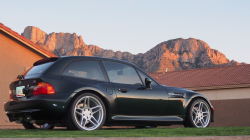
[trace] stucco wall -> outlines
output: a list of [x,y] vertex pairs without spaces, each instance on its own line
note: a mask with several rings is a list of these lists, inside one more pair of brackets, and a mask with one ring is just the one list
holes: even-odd
[[45,57],[34,51],[28,47],[24,44],[21,43],[17,40],[13,38],[5,33],[1,31],[0,32],[0,83],[0,96],[1,94],[0,103],[0,126],[7,125],[16,125],[16,123],[10,123],[7,118],[4,111],[3,106],[4,102],[8,101],[9,99],[9,85],[17,76],[18,75],[24,72],[26,67],[31,67],[35,61],[36,61]]
[[204,95],[210,100],[221,100],[238,99],[246,99],[246,98],[250,99],[250,87],[246,88],[242,88],[226,89],[219,89],[211,90],[207,90],[195,91],[198,92]]
[[215,109],[214,112],[215,112],[214,121],[216,122],[211,123],[210,127],[227,126],[250,126],[250,118],[249,120],[250,112],[250,108],[249,110],[250,104],[250,87],[248,88],[243,88],[227,89],[207,90],[199,91],[195,91],[203,94],[208,98]]
[[214,121],[216,122],[211,123],[210,127],[227,126],[250,126],[250,118],[249,120],[250,112],[250,108],[249,110],[250,104],[250,99],[232,99],[228,100],[211,100],[211,102],[215,109],[215,114]]

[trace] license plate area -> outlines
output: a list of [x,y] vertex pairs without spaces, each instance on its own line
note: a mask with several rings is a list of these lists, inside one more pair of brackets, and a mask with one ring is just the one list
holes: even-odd
[[19,98],[26,96],[25,95],[23,92],[23,88],[25,88],[25,86],[18,86],[20,87],[16,87],[16,97]]

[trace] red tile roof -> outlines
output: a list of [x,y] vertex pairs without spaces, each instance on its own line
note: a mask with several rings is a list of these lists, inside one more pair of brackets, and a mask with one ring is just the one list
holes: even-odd
[[[2,31],[3,31],[14,36],[19,39],[32,46],[28,46],[30,47],[38,52],[42,54],[45,54],[50,57],[58,57],[56,56],[52,53],[42,48],[36,44],[27,39],[23,36],[12,30],[4,25],[5,24],[0,23],[0,30],[3,29]],[[32,48],[33,47],[35,48]]]
[[149,73],[149,74],[159,82],[164,85],[177,87],[188,88],[207,87],[218,86],[239,85],[246,84],[250,84],[250,64],[245,64],[247,65],[241,65],[222,67],[209,68],[197,69],[189,70],[177,71],[167,72],[163,74]]

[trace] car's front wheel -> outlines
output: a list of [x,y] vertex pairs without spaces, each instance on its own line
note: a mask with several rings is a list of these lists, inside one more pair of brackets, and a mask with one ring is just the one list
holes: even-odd
[[64,121],[68,129],[73,130],[88,130],[88,131],[92,130],[96,130],[100,129],[103,125],[105,121],[106,117],[106,110],[104,104],[100,98],[94,94],[90,93],[84,93],[86,94],[82,94],[75,98],[71,104],[70,105],[66,115]]
[[211,113],[210,107],[205,100],[201,99],[194,99],[191,103],[189,107],[188,106],[188,110],[186,118],[186,122],[184,124],[185,127],[192,127],[203,128],[208,127],[210,123],[210,119]]

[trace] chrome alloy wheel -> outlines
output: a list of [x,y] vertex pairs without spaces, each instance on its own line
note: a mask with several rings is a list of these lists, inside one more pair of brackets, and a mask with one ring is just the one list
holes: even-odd
[[76,121],[78,126],[79,126],[84,130],[94,130],[102,123],[103,119],[103,114],[104,114],[102,105],[101,104],[95,97],[89,96],[85,96],[81,98],[80,98],[75,105],[74,110],[74,115],[75,121]]
[[210,121],[210,111],[209,106],[205,103],[201,101],[200,102],[196,102],[193,107],[192,110],[192,119],[195,126],[199,128],[204,128],[208,126]]

